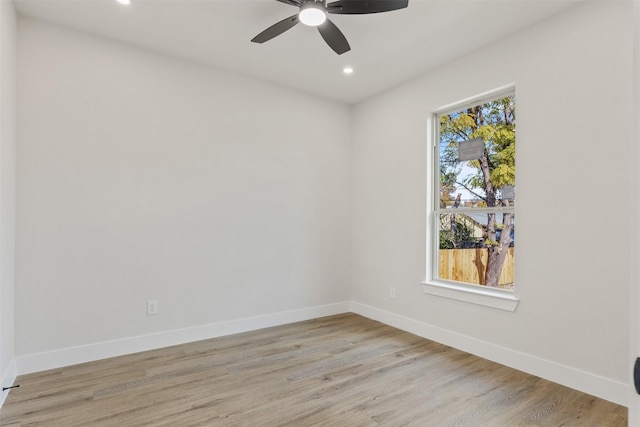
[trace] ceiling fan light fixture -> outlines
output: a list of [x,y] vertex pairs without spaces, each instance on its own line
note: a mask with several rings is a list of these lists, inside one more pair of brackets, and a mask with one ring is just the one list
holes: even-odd
[[326,21],[326,12],[323,7],[323,2],[317,3],[312,1],[306,3],[301,6],[300,11],[298,16],[300,21],[304,24],[308,26],[312,26],[316,27],[322,24]]
[[327,18],[327,14],[368,14],[393,11],[407,7],[409,0],[338,0],[327,3],[327,0],[275,0],[298,8],[298,13],[281,20],[260,33],[250,40],[255,43],[264,43],[289,30],[301,22],[308,26],[315,26],[323,39],[332,50],[340,56],[351,49],[349,44],[343,33],[331,20]]

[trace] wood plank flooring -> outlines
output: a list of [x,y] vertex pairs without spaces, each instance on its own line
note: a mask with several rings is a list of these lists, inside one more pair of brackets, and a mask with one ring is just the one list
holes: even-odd
[[0,412],[0,426],[266,426],[497,426],[548,426],[611,427],[627,425],[627,409],[620,406],[398,330],[354,314],[344,314],[68,367],[22,376],[16,381],[21,386],[11,392]]

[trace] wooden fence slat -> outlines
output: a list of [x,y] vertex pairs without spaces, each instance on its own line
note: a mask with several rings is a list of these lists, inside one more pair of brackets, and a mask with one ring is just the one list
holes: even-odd
[[[441,279],[457,281],[472,284],[485,285],[484,280],[486,266],[487,264],[488,252],[486,248],[479,248],[475,249],[439,249],[439,278]],[[499,282],[499,285],[506,285],[513,284],[514,280],[514,248],[509,248],[502,270]]]

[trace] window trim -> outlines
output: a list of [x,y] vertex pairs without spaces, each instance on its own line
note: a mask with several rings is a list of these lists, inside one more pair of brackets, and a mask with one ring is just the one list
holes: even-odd
[[422,282],[424,294],[426,294],[493,308],[511,312],[515,311],[519,303],[519,299],[513,292],[490,288],[484,288],[472,285],[466,285],[454,282],[449,282],[444,281],[432,281]]
[[[437,120],[440,115],[455,112],[470,105],[474,105],[490,101],[505,96],[510,96],[516,93],[515,84],[509,84],[494,90],[488,91],[452,104],[436,109],[427,124],[427,136],[430,149],[428,153],[428,164],[433,168],[431,172],[427,174],[427,188],[431,193],[427,200],[427,256],[426,280],[422,282],[424,294],[436,296],[497,309],[514,312],[519,304],[519,299],[516,293],[515,286],[513,291],[484,287],[445,280],[439,280],[434,277],[436,265],[438,261],[436,216],[440,214],[436,208],[436,203],[438,199],[439,184],[436,180],[436,176],[434,172],[438,167],[436,163],[438,156],[436,152],[439,139],[437,134],[438,130]],[[512,211],[515,213],[515,206]]]

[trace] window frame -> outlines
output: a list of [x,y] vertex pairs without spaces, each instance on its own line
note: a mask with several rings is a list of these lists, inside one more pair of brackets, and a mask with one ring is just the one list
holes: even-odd
[[[440,217],[444,210],[439,207],[440,182],[439,171],[439,117],[444,114],[448,114],[504,97],[516,95],[516,88],[513,83],[439,108],[434,111],[427,123],[427,132],[429,148],[428,155],[428,164],[432,169],[427,175],[427,184],[428,194],[427,201],[428,205],[427,226],[427,257],[426,280],[422,283],[425,294],[451,299],[512,312],[516,310],[519,302],[514,285],[514,290],[508,290],[458,282],[438,278],[439,223]],[[515,217],[516,208],[513,207],[477,208],[459,208],[459,213],[513,212]]]

